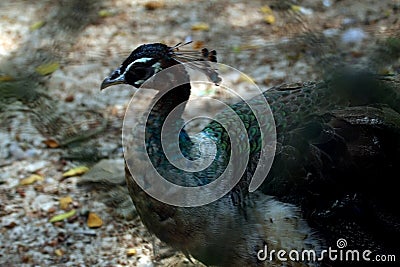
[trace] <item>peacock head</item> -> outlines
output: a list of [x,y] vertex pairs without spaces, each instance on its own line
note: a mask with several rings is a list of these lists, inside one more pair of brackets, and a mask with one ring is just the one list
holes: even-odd
[[101,85],[101,89],[104,89],[110,86],[118,84],[129,84],[137,88],[138,88],[147,80],[158,72],[174,65],[187,62],[193,67],[202,70],[213,82],[217,83],[221,80],[218,75],[207,63],[209,61],[216,62],[216,50],[209,51],[205,47],[200,51],[183,51],[179,48],[189,43],[180,44],[170,47],[161,43],[146,44],[142,45],[135,49],[123,63],[106,78],[104,80]]

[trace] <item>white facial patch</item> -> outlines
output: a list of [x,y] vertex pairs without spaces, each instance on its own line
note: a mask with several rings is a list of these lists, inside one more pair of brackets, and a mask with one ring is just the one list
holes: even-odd
[[153,60],[153,58],[140,58],[136,60],[129,64],[126,68],[123,74],[124,76],[126,73],[130,68],[133,64],[138,63],[145,63],[151,60]]
[[132,62],[129,66],[132,64],[139,63],[145,63],[151,60],[153,60],[153,58],[140,58]]
[[139,85],[143,84],[145,80],[139,80],[134,83],[134,84]]
[[158,71],[162,70],[160,62],[156,62],[156,63],[152,65],[153,69],[154,69],[155,73],[160,72]]

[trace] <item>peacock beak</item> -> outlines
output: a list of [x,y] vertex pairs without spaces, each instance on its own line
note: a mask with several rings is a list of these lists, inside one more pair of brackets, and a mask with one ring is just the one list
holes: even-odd
[[104,79],[100,87],[101,91],[102,90],[110,86],[118,84],[126,84],[125,77],[125,75],[124,74],[120,74],[120,69],[117,69],[109,76]]

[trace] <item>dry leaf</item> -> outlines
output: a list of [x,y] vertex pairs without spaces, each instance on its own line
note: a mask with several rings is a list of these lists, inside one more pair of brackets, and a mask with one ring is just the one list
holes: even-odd
[[276,19],[271,8],[268,6],[263,6],[262,8],[261,6],[261,11],[264,15],[265,13],[264,20],[265,22],[269,24],[274,24],[276,21]]
[[291,10],[295,12],[300,12],[301,10],[301,6],[297,5],[291,5]]
[[87,226],[91,228],[97,228],[102,226],[103,222],[101,218],[96,214],[92,212],[90,212],[88,216],[87,222]]
[[59,256],[63,256],[64,255],[64,251],[61,250],[61,249],[57,249],[54,251],[55,255]]
[[8,75],[3,75],[5,76],[0,76],[0,82],[6,82],[13,81],[14,79],[13,77]]
[[34,23],[29,27],[31,31],[37,30],[38,29],[44,26],[45,24],[45,22],[43,21],[39,21]]
[[202,41],[195,41],[193,44],[193,49],[200,49],[204,47],[204,42]]
[[71,204],[72,202],[73,201],[71,196],[67,196],[67,197],[60,198],[59,200],[60,208],[64,210],[67,210],[69,206],[70,202]]
[[48,140],[44,140],[43,143],[45,144],[50,148],[56,148],[60,146],[58,142],[56,140],[52,139],[46,139]]
[[267,15],[264,17],[264,21],[269,24],[271,24],[271,25],[275,23],[276,19],[274,15],[270,14],[271,15]]
[[54,62],[50,63],[46,63],[39,66],[35,69],[37,73],[44,76],[44,75],[48,75],[52,73],[58,69],[59,69],[60,65],[58,64],[60,63]]
[[157,9],[162,8],[165,6],[164,1],[151,1],[149,2],[148,2],[144,5],[147,10],[153,10]]
[[32,174],[32,175],[28,177],[21,180],[19,184],[22,185],[29,185],[35,183],[37,181],[42,181],[44,180],[43,176],[36,174]]
[[202,22],[198,22],[200,23],[193,24],[191,29],[195,31],[208,31],[209,29],[209,24]]
[[240,46],[233,46],[232,49],[233,52],[236,53],[240,53],[242,51],[242,47]]
[[113,16],[114,14],[114,13],[108,10],[104,9],[103,9],[99,11],[98,14],[99,16],[103,18]]
[[63,100],[66,102],[73,102],[75,97],[73,96],[75,95],[69,95]]
[[76,210],[74,209],[70,211],[65,213],[53,216],[49,221],[52,223],[58,222],[71,217],[75,215],[76,214]]
[[16,225],[17,227],[17,223],[13,221],[12,221],[7,224],[3,226],[7,229],[11,229],[15,227]]
[[76,176],[81,175],[85,173],[89,170],[89,168],[85,166],[80,166],[76,167],[64,173],[63,175],[64,179],[66,177]]
[[136,255],[137,251],[135,248],[129,248],[131,249],[127,249],[126,254],[128,256],[132,256]]
[[271,14],[273,13],[272,9],[268,6],[262,6],[261,8],[261,12],[265,14]]

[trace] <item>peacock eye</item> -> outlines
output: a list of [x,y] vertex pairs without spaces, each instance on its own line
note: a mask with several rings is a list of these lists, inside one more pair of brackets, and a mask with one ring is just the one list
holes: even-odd
[[138,78],[143,78],[149,75],[150,71],[151,73],[151,68],[149,68],[137,67],[139,68],[135,68],[134,72]]
[[155,74],[155,70],[151,67],[137,66],[139,67],[130,68],[128,72],[125,77],[128,83],[138,87],[141,85],[148,79]]

